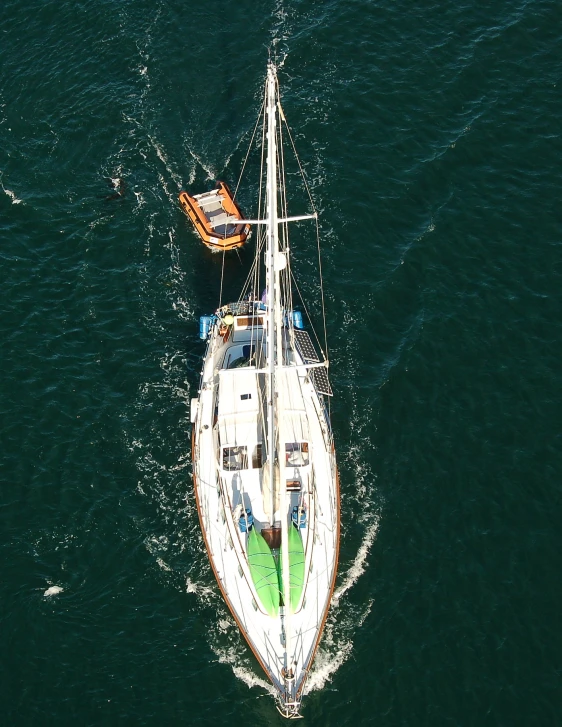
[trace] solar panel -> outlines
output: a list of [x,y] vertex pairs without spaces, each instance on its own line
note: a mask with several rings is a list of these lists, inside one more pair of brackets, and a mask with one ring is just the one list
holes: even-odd
[[[307,331],[294,329],[295,340],[300,353],[305,363],[319,363],[320,359],[315,349],[310,336]],[[311,370],[310,375],[316,390],[320,394],[332,396],[333,392],[329,381],[326,368],[319,367]]]
[[308,332],[303,330],[294,329],[295,338],[299,351],[304,359],[305,363],[315,363],[320,361]]
[[332,396],[333,392],[329,381],[326,368],[318,368],[311,370],[310,375],[316,389],[319,394],[324,394],[328,396]]

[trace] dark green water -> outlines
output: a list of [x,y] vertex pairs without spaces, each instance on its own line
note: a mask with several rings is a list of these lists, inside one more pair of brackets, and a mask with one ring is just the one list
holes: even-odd
[[[195,3],[100,0],[69,3],[6,1],[0,11],[1,416],[2,482],[0,501],[2,667],[0,723],[9,726],[282,724],[263,680],[218,594],[203,547],[192,494],[188,403],[197,386],[203,348],[198,341],[198,317],[217,307],[221,263],[198,243],[176,201],[180,188],[204,192],[217,176],[235,184],[258,110],[269,45],[278,52],[285,107],[320,211],[334,396],[332,412],[341,472],[343,521],[341,563],[336,597],[304,706],[304,725],[459,726],[559,725],[562,704],[561,533],[561,221],[562,11],[556,2],[420,3],[357,0]],[[300,225],[295,238],[302,286],[318,300],[308,262],[316,248]],[[226,261],[225,292],[235,296],[251,261],[251,249]],[[251,214],[258,160],[250,162],[240,197]],[[125,179],[124,198],[111,200],[110,179]]]

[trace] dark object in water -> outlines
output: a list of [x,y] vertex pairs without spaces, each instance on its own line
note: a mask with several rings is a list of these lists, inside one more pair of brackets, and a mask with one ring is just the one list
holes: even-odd
[[110,195],[106,196],[106,200],[110,200],[121,199],[124,197],[126,188],[125,180],[121,177],[114,179],[110,178],[108,181],[109,185],[114,192]]

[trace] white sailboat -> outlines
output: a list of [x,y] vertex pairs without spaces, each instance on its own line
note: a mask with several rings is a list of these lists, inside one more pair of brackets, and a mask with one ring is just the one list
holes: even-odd
[[[299,312],[293,309],[293,279],[288,238],[289,223],[294,220],[315,219],[317,213],[288,218],[283,167],[283,128],[289,135],[280,101],[276,69],[270,62],[265,87],[262,161],[266,163],[265,205],[255,220],[244,220],[258,229],[254,266],[239,301],[220,306],[214,315],[201,318],[200,335],[208,340],[198,397],[191,401],[193,477],[201,529],[215,576],[224,598],[246,641],[276,690],[280,712],[287,718],[298,717],[302,694],[326,620],[336,576],[339,541],[339,484],[326,396],[332,395],[327,375],[328,359],[317,353]],[[265,289],[260,297],[263,253]]]

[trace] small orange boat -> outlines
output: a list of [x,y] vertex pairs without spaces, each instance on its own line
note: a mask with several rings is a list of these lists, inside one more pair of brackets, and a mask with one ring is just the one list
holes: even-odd
[[243,215],[225,182],[218,182],[217,188],[209,192],[191,196],[185,191],[180,192],[179,199],[181,206],[193,223],[197,232],[206,246],[213,250],[231,250],[242,246],[246,241],[250,231],[250,225],[242,223]]

